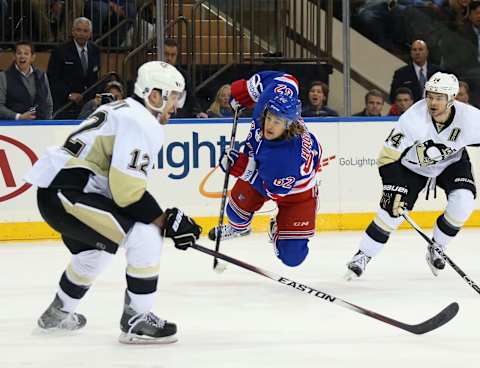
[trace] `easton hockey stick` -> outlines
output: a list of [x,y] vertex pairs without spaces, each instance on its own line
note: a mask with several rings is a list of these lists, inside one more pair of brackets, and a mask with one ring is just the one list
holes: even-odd
[[[227,165],[225,173],[220,210],[217,231],[215,239],[215,251],[218,252],[219,251],[221,236],[221,228],[223,223],[226,201],[228,190],[229,179],[230,173],[230,162],[231,161],[227,160]],[[234,112],[234,117],[231,134],[230,141],[229,150],[234,148],[236,133],[239,117],[240,108],[237,107]],[[213,265],[213,269],[219,273],[223,272],[227,265],[219,264],[217,257],[214,257]]]
[[419,324],[412,325],[401,322],[369,310],[346,301],[322,291],[279,275],[277,275],[269,271],[259,268],[197,244],[190,246],[201,252],[226,261],[244,269],[248,270],[292,288],[330,303],[333,303],[369,317],[396,327],[414,334],[424,334],[440,327],[450,321],[458,313],[459,305],[455,302],[453,302],[436,315],[429,319]]
[[[480,287],[470,278],[465,273],[457,264],[453,262],[453,260],[444,253],[439,247],[435,246],[435,251],[444,258],[445,261],[458,273],[465,282],[473,288],[476,292],[480,294]],[[431,240],[413,220],[409,217],[407,213],[403,212],[402,215],[405,219],[420,236],[425,240],[426,240],[429,245],[434,246],[435,243]]]

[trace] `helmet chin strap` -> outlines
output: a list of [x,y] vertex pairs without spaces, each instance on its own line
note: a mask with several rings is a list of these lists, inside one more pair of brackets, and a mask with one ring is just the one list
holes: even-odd
[[161,107],[159,108],[156,107],[151,104],[149,100],[149,95],[150,97],[151,91],[148,95],[143,98],[144,100],[145,105],[156,118],[159,119],[163,113],[164,108],[165,110],[166,105],[165,100],[163,103]]
[[[452,98],[447,101],[447,109],[451,108],[453,106],[455,99],[456,98],[452,96]],[[447,99],[448,98],[451,96],[447,95]]]

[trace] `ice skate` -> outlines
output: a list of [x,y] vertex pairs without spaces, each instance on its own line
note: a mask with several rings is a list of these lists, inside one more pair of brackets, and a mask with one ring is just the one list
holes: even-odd
[[138,313],[129,305],[130,299],[126,293],[125,300],[125,304],[120,323],[120,327],[122,332],[119,338],[119,343],[130,344],[165,344],[177,342],[177,335],[176,337],[177,328],[175,324],[161,319],[151,312]]
[[43,330],[53,331],[58,330],[63,330],[72,331],[80,329],[84,327],[86,323],[86,319],[83,315],[76,313],[72,313],[64,311],[61,308],[63,307],[63,303],[59,297],[56,294],[53,301],[50,305],[40,317],[37,322],[39,327]]
[[440,270],[443,270],[445,267],[445,260],[443,256],[444,247],[436,243],[435,242],[433,246],[429,245],[427,249],[426,258],[427,263],[431,270],[434,276],[438,276]]
[[353,256],[352,260],[347,264],[347,266],[348,270],[345,276],[345,280],[349,281],[354,277],[358,278],[362,275],[365,270],[367,263],[372,259],[360,250]]
[[[223,224],[225,225],[221,225],[220,232],[221,232],[221,236],[220,240],[229,240],[233,239],[237,237],[241,237],[245,236],[250,235],[251,231],[251,228],[248,228],[242,231],[239,231],[235,229],[229,224]],[[210,240],[215,241],[217,236],[219,226],[213,228],[209,231],[208,236]]]

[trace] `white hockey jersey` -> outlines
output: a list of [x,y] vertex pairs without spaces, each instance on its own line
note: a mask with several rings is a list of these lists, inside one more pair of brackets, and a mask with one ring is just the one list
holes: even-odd
[[113,199],[119,207],[125,207],[139,200],[146,190],[148,174],[156,161],[164,139],[164,128],[157,120],[142,104],[131,98],[101,106],[74,131],[66,140],[63,146],[48,148],[46,153],[25,176],[25,181],[42,188],[48,187],[60,170],[71,168],[85,168],[93,172],[84,190],[85,193],[97,193]]
[[452,122],[442,130],[439,133],[428,110],[426,100],[424,99],[417,102],[400,117],[395,127],[387,138],[380,154],[379,161],[379,166],[401,159],[401,163],[413,172],[426,177],[437,177],[447,167],[453,163],[459,161],[466,146],[474,144],[480,144],[480,110],[472,106],[456,101],[454,102],[455,114]]

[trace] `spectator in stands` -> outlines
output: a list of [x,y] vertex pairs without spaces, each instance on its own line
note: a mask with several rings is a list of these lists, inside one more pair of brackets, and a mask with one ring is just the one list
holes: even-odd
[[463,102],[467,104],[470,104],[470,89],[468,83],[463,81],[459,81],[459,91],[456,96],[455,99],[459,101]]
[[[4,18],[8,13],[8,5],[7,0],[0,0],[0,19],[2,26],[4,23]],[[1,25],[0,27],[1,29]]]
[[35,55],[33,45],[28,42],[18,42],[15,46],[15,52],[14,61],[10,67],[5,71],[0,73],[0,119],[5,120],[22,120],[51,119],[52,115],[53,105],[48,79],[45,72],[41,71],[31,64],[35,61]]
[[313,81],[308,92],[308,102],[302,112],[302,117],[319,117],[334,116],[338,116],[338,113],[334,110],[326,106],[328,99],[329,89],[328,85],[320,81]]
[[411,90],[405,87],[401,87],[396,90],[394,104],[392,104],[390,109],[388,115],[393,116],[399,116],[403,114],[409,107],[413,105],[414,102],[413,97]]
[[125,98],[124,88],[120,82],[116,81],[111,81],[105,86],[104,93],[98,94],[92,99],[86,103],[84,105],[77,119],[86,119],[90,115],[101,105],[115,101],[121,100]]
[[81,96],[87,89],[91,87],[98,81],[100,65],[100,53],[99,48],[90,40],[92,29],[91,21],[83,16],[74,20],[72,32],[73,40],[67,42],[59,46],[52,51],[49,61],[47,73],[52,87],[52,93],[54,104],[54,110],[56,111],[69,102],[72,102],[71,108],[61,113],[57,118],[77,118],[84,99],[86,100],[94,97],[97,91],[92,91],[85,96]]
[[226,85],[221,86],[217,92],[215,99],[207,111],[209,118],[216,118],[231,117],[233,116],[233,112],[232,108],[229,103],[231,95],[231,89],[229,84],[224,84]]
[[442,5],[445,0],[370,0],[358,1],[354,0],[351,2],[354,10],[352,20],[353,25],[357,29],[364,35],[381,47],[389,51],[399,51],[403,46],[405,39],[405,12],[411,8],[417,8],[438,7]]
[[412,61],[410,64],[400,68],[395,71],[391,85],[390,98],[390,102],[394,103],[394,94],[397,89],[401,87],[406,87],[410,89],[413,95],[415,102],[423,98],[425,81],[426,82],[435,72],[440,71],[440,67],[434,64],[428,63],[428,48],[426,44],[423,40],[415,40],[412,44],[410,53]]
[[[135,18],[136,14],[136,5],[135,0],[86,0],[85,7],[85,15],[91,19],[93,24],[93,32],[94,40],[117,25],[126,18]],[[121,46],[125,40],[130,24],[126,24],[111,36],[111,45]]]
[[[413,40],[417,39],[421,39],[427,43],[429,47],[429,61],[440,65],[444,68],[451,70],[457,69],[452,65],[458,63],[458,55],[456,55],[462,41],[457,31],[462,28],[468,17],[468,6],[471,0],[444,0],[436,2],[422,1],[428,5],[421,7],[415,6],[407,8],[404,12],[404,40],[409,43]],[[445,51],[452,47],[456,50],[453,52]]]
[[480,1],[472,1],[469,6],[469,17],[462,30],[462,35],[470,44],[466,50],[462,50],[462,53],[468,55],[468,59],[463,61],[463,68],[468,69],[474,67],[478,67],[480,59],[479,37],[480,31]]
[[443,6],[443,10],[447,15],[454,28],[458,29],[462,27],[468,19],[469,13],[469,5],[472,0],[449,0],[444,2]]
[[365,108],[360,112],[353,115],[354,116],[370,116],[377,117],[381,116],[381,113],[384,106],[385,101],[385,97],[383,93],[376,89],[371,89],[365,96]]
[[471,88],[471,103],[476,106],[480,106],[480,19],[480,1],[472,1],[469,6],[469,18],[462,30],[461,34],[465,43],[463,46],[460,42],[458,42],[450,47],[449,54],[453,54],[455,58],[455,63],[452,63],[452,67],[455,67],[455,71],[467,82]]
[[[8,29],[6,20],[7,20],[8,9],[8,5],[7,0],[0,0],[0,40],[3,40],[7,31],[8,34]],[[2,47],[0,45],[0,52],[2,51]]]
[[169,38],[164,41],[164,50],[165,62],[166,62],[176,67],[181,73],[184,76],[186,85],[185,89],[187,94],[185,103],[183,107],[176,112],[175,117],[180,118],[189,118],[193,117],[202,118],[208,118],[208,115],[204,112],[202,112],[200,107],[198,103],[194,92],[192,86],[191,78],[188,72],[177,64],[178,56],[178,44],[175,39]]
[[82,15],[84,8],[84,0],[73,0],[68,2],[68,7],[65,6],[65,1],[61,1],[55,0],[51,1],[41,0],[31,0],[32,13],[36,27],[34,29],[39,41],[44,42],[52,42],[58,40],[67,40],[73,24],[73,20]]
[[352,22],[356,29],[381,47],[389,51],[394,49],[393,39],[391,26],[395,23],[392,22],[392,16],[387,1],[375,0],[366,0],[363,5],[359,6],[354,14],[353,12]]

